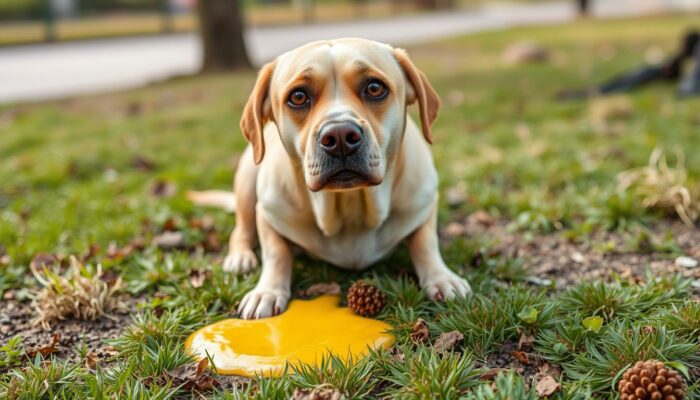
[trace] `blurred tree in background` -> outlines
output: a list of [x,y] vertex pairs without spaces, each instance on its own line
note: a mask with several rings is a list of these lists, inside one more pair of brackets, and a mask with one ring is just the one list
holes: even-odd
[[577,4],[577,9],[580,16],[585,16],[589,15],[591,2],[590,0],[576,0]]
[[244,29],[240,0],[198,0],[197,6],[200,23],[200,33],[203,45],[203,61],[202,72],[213,72],[229,70],[239,68],[249,68],[251,64],[246,50],[243,33]]

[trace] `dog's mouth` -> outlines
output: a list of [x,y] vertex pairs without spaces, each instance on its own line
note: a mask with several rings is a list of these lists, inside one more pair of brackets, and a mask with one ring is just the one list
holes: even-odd
[[377,185],[377,184],[381,183],[367,174],[353,169],[344,168],[330,174],[324,179],[320,183],[317,187],[311,189],[312,191],[329,190],[346,190]]

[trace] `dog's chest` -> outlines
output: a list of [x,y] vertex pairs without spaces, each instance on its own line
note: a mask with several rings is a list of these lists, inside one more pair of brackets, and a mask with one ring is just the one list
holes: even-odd
[[374,203],[371,196],[361,197],[345,196],[341,198],[327,199],[326,208],[314,204],[306,213],[297,211],[295,215],[291,215],[292,210],[277,207],[274,209],[266,208],[269,219],[276,231],[312,255],[337,266],[350,269],[363,269],[385,257],[404,239],[426,220],[430,212],[430,198],[426,198],[426,203],[417,202],[416,207],[408,210],[390,209],[390,204]]
[[375,229],[359,228],[360,222],[351,223],[333,236],[326,236],[317,225],[312,222],[305,224],[291,224],[283,219],[277,219],[271,224],[281,234],[313,256],[339,267],[358,270],[363,269],[375,263],[386,256],[405,238],[416,229],[427,218],[427,214],[418,213],[411,216],[405,215],[390,215],[381,226]]

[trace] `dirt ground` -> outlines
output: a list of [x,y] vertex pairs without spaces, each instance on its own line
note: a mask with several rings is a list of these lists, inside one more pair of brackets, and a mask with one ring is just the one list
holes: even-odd
[[[608,281],[614,276],[629,280],[634,283],[644,280],[648,271],[654,276],[679,274],[683,277],[695,280],[692,287],[694,295],[700,295],[700,267],[689,268],[675,263],[679,253],[700,261],[700,230],[686,226],[680,222],[664,220],[655,223],[648,228],[649,235],[641,238],[632,233],[622,233],[615,231],[597,231],[582,241],[573,240],[564,232],[541,235],[513,231],[509,226],[509,222],[494,220],[482,213],[477,212],[455,220],[441,227],[441,235],[444,240],[453,240],[458,237],[487,237],[495,243],[488,250],[490,255],[496,256],[503,255],[522,259],[533,284],[545,285],[550,283],[560,290],[585,281],[599,280]],[[675,246],[676,254],[669,252],[668,246]]]

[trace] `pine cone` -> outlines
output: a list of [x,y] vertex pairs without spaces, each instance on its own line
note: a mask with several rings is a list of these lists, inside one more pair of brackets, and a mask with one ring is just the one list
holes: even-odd
[[661,362],[657,360],[649,360],[647,361],[640,361],[626,371],[623,376],[618,385],[621,400],[684,400],[686,393],[686,389],[684,380],[680,373],[672,369],[668,368]]
[[347,300],[349,308],[359,315],[366,317],[370,317],[379,313],[384,307],[386,303],[386,295],[375,286],[368,283],[362,280],[354,282],[348,291]]

